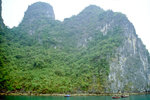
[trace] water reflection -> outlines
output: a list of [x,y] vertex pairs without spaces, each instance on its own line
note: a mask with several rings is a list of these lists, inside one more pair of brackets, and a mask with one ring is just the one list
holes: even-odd
[[70,97],[67,97],[67,100],[70,100]]

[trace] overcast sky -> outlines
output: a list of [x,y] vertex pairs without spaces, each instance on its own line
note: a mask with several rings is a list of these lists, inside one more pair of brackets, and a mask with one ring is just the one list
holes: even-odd
[[12,28],[13,26],[17,26],[21,21],[24,15],[24,13],[27,9],[28,5],[30,5],[35,2],[40,1],[46,2],[52,5],[54,10],[55,16],[56,19],[59,20],[63,21],[64,18],[67,18],[77,14],[82,11],[85,7],[91,4],[94,4],[104,9],[105,10],[111,9],[116,12],[120,12],[124,13],[133,24],[135,26],[136,32],[146,46],[150,53],[150,0],[2,0],[2,16],[4,20],[4,22],[8,27]]

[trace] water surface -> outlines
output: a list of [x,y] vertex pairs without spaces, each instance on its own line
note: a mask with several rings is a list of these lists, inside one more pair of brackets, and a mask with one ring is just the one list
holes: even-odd
[[111,96],[77,96],[69,97],[55,96],[0,96],[0,100],[146,100],[150,100],[150,95],[133,95],[135,96],[130,96],[127,98],[113,99],[112,98]]

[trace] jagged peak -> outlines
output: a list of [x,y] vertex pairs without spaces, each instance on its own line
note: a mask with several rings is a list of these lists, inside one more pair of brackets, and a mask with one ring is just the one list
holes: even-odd
[[30,5],[29,6],[30,10],[31,8],[34,9],[32,8],[37,8],[44,7],[42,8],[51,7],[53,10],[53,7],[49,4],[48,3],[39,1],[40,2],[36,2]]
[[100,10],[105,11],[103,9],[98,6],[94,5],[90,5],[88,6],[82,11],[87,10]]
[[80,15],[84,13],[86,13],[97,14],[103,12],[104,10],[98,6],[94,5],[90,5],[86,7],[80,14]]
[[39,20],[44,19],[55,20],[55,16],[54,13],[53,8],[50,4],[43,2],[37,2],[32,4],[31,4],[26,11],[23,19],[22,23],[27,22],[33,23],[31,22]]

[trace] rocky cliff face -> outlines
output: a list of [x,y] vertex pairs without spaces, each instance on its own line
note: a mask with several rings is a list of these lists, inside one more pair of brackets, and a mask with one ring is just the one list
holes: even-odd
[[26,32],[30,34],[31,35],[36,34],[34,33],[38,30],[42,30],[44,26],[50,23],[54,20],[55,20],[55,16],[54,14],[53,7],[50,5],[46,3],[42,2],[37,2],[29,6],[22,21],[19,26],[23,28],[23,30],[26,29]]
[[149,54],[142,42],[141,39],[138,38],[135,31],[134,27],[125,16],[125,15],[117,13],[113,13],[112,11],[108,11],[104,13],[105,15],[106,20],[102,19],[100,29],[103,34],[103,35],[107,35],[109,30],[112,30],[113,27],[117,26],[121,28],[122,30],[122,38],[123,36],[122,44],[117,48],[115,53],[113,54],[115,55],[112,59],[109,64],[110,66],[110,70],[108,78],[108,82],[109,86],[108,91],[111,90],[111,92],[115,92],[122,91],[122,92],[129,91],[135,92],[139,91],[142,92],[146,90],[149,90],[150,82],[150,69]]
[[110,63],[110,71],[109,75],[110,89],[113,91],[111,92],[116,92],[120,90],[123,91],[130,91],[134,92],[138,91],[142,92],[146,90],[149,90],[150,82],[150,67],[149,56],[148,52],[142,42],[141,39],[138,38],[135,32],[135,30],[132,24],[128,21],[127,22],[123,24],[119,24],[123,27],[124,31],[124,38],[123,43],[120,47],[116,49],[116,53],[115,56]]
[[3,28],[4,26],[3,20],[1,15],[2,13],[2,0],[0,0],[0,27]]
[[48,20],[52,19],[50,20],[55,20],[55,17],[54,12],[52,6],[46,3],[42,2],[39,2],[35,3],[29,6],[26,12],[25,13],[25,17],[24,15],[23,21],[26,21],[32,23],[37,20],[46,19],[50,19]]
[[[109,32],[114,30],[114,28],[119,27],[122,31],[121,35],[122,39],[122,42],[120,46],[116,48],[115,52],[114,53],[109,62],[109,72],[107,84],[108,84],[107,91],[105,92],[110,92],[117,93],[118,91],[127,92],[131,91],[132,92],[137,92],[149,91],[150,83],[150,59],[149,54],[142,42],[141,40],[136,34],[134,27],[130,21],[128,20],[126,16],[120,13],[115,13],[112,11],[104,11],[101,9],[95,6],[89,6],[82,12],[77,16],[74,17],[72,21],[77,23],[72,24],[72,28],[76,26],[76,24],[84,26],[84,29],[82,29],[83,32],[80,31],[82,34],[78,40],[78,47],[83,46],[81,47],[85,47],[95,38],[91,35],[96,34],[92,31],[94,28],[95,32],[99,32],[98,31],[104,36],[106,36],[110,34],[111,33]],[[116,34],[115,31],[112,36]],[[79,29],[81,27],[75,27]],[[87,16],[85,18],[85,15],[89,15]],[[80,20],[80,21],[77,20],[81,19]],[[69,21],[69,22],[73,23],[70,21]],[[83,24],[78,24],[81,23]]]
[[[94,93],[107,92],[116,92],[120,91],[125,92],[141,92],[150,90],[150,56],[148,52],[142,42],[138,37],[132,24],[124,14],[116,12],[110,10],[106,11],[96,6],[92,5],[86,8],[79,14],[70,18],[65,19],[63,22],[56,21],[53,9],[50,5],[42,2],[38,2],[33,4],[34,5],[29,6],[22,21],[15,31],[19,33],[20,37],[15,40],[16,41],[22,38],[21,43],[19,40],[19,44],[27,46],[28,53],[31,46],[31,49],[39,47],[42,50],[33,51],[29,57],[24,54],[24,58],[30,59],[31,61],[24,59],[30,69],[36,66],[37,67],[46,68],[49,70],[55,70],[49,77],[56,76],[61,79],[62,77],[69,78],[64,87],[64,82],[60,80],[59,84],[60,88],[59,92],[61,92],[62,88],[67,91],[79,92],[85,91]],[[20,62],[24,60],[17,61],[20,56],[14,55],[16,62],[20,67]],[[62,70],[56,70],[48,66],[56,66]],[[73,78],[75,83],[76,84],[71,85],[67,82],[72,82]],[[33,52],[36,54],[42,53],[46,56],[41,55],[35,56]],[[40,61],[32,60],[38,58],[39,57]],[[56,86],[50,82],[51,86],[54,87]],[[35,44],[31,44],[31,40],[35,42]],[[66,72],[66,68],[70,70],[70,72]],[[82,80],[82,84],[78,84],[80,80]],[[52,80],[47,79],[47,83]],[[69,86],[71,90],[67,90]],[[38,44],[36,40],[41,44]],[[44,85],[42,89],[45,89]],[[50,59],[51,55],[53,58]],[[45,57],[45,59],[40,60]],[[47,73],[44,74],[47,75]]]

